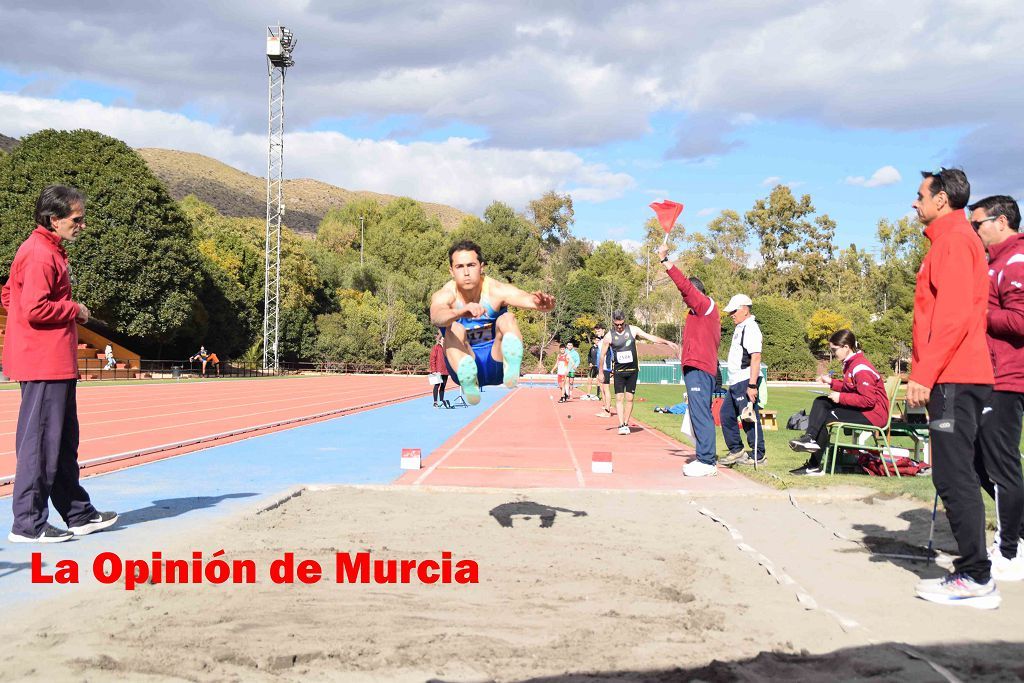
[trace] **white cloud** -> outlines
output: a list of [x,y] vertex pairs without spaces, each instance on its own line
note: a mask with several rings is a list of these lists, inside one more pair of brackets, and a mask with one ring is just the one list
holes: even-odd
[[697,211],[697,216],[704,217],[712,215],[718,213],[720,209],[713,207],[707,207],[709,208],[704,208]]
[[902,178],[898,170],[889,164],[878,169],[868,178],[861,176],[848,176],[844,181],[846,184],[871,188],[885,186],[895,184],[900,182]]
[[[747,4],[678,2],[490,3],[477,0],[396,2],[306,0],[290,4],[284,18],[297,34],[296,66],[289,76],[289,122],[296,128],[327,120],[409,118],[414,131],[462,123],[482,129],[488,144],[522,149],[595,147],[648,134],[657,115],[679,119],[678,137],[667,142],[671,158],[698,159],[729,152],[743,143],[735,128],[752,124],[792,121],[849,129],[924,130],[950,125],[972,129],[950,162],[977,161],[976,172],[999,182],[1009,173],[1014,188],[1024,187],[1024,169],[980,153],[980,147],[998,146],[1011,161],[1024,154],[1024,123],[1012,114],[1024,108],[1024,89],[1005,86],[1020,78],[1019,37],[1024,30],[1024,15],[1011,0],[933,2],[872,0],[854,3],[778,0]],[[60,50],[38,50],[49,41],[54,19],[53,3],[7,0],[0,7],[0,23],[18,28],[7,33],[0,67],[36,80],[27,87],[56,93],[94,83],[125,93],[135,106],[176,110],[186,107],[239,130],[260,133],[265,125],[266,76],[259,50],[267,8],[254,2],[94,3],[64,25]],[[1000,92],[1000,107],[978,107],[971,97],[949,97],[949,92],[964,92]],[[665,27],[671,27],[671,47],[665,48]],[[942,73],[943,88],[934,87],[934,73]],[[865,19],[884,15],[882,23]]]
[[643,242],[631,239],[621,239],[615,241],[627,252],[637,252],[643,247]]
[[[589,163],[574,153],[541,149],[515,150],[480,147],[471,139],[452,138],[439,142],[402,143],[351,138],[337,132],[298,132],[286,134],[286,169],[289,178],[310,177],[353,190],[368,190],[448,204],[479,214],[491,201],[499,200],[519,208],[551,188],[571,194],[575,200],[598,202],[618,197],[636,184],[630,175],[614,171],[601,164]],[[46,128],[66,129],[79,128],[93,129],[123,140],[133,147],[165,147],[205,154],[255,175],[265,174],[266,138],[255,133],[237,133],[225,127],[194,121],[179,114],[111,106],[84,100],[69,102],[0,93],[0,131],[18,137]]]

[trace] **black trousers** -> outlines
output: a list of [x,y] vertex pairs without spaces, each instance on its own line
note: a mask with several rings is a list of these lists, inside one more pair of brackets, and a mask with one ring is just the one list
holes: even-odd
[[819,396],[813,401],[808,418],[808,427],[805,433],[812,437],[821,448],[809,458],[809,466],[814,467],[820,467],[823,458],[829,447],[830,441],[828,424],[834,422],[842,422],[862,424],[871,424],[864,412],[855,408],[840,405],[833,402],[825,396]]
[[12,496],[13,520],[12,532],[34,538],[42,533],[49,514],[48,501],[52,501],[55,509],[68,526],[84,525],[96,512],[86,492],[79,482],[78,450],[79,436],[76,395],[77,380],[60,381],[33,381],[21,383],[21,399],[16,436],[16,470]]
[[444,393],[448,378],[448,374],[441,374],[441,383],[433,385],[433,401],[436,403],[444,400]]
[[992,391],[991,385],[961,384],[937,384],[932,389],[929,402],[929,432],[933,469],[933,482],[945,508],[961,556],[954,562],[954,571],[964,573],[980,583],[986,583],[990,578],[991,565],[986,552],[985,513],[978,474],[975,467],[975,444],[981,424],[983,409],[988,404]]
[[977,437],[975,465],[982,487],[996,502],[998,528],[997,535],[1003,555],[1008,558],[1016,557],[1018,538],[1024,537],[1024,481],[1019,448],[1024,414],[1024,394],[1015,392],[993,391],[985,410]]

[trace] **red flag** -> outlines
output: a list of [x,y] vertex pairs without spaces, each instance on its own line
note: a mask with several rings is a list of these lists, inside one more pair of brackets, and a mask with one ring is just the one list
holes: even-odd
[[649,205],[654,210],[657,215],[658,220],[667,236],[671,231],[677,219],[683,210],[683,204],[669,200],[665,200],[661,202],[654,202]]

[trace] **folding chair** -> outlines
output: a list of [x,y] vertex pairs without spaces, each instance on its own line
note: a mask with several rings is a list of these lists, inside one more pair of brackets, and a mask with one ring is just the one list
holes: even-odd
[[[834,475],[841,449],[850,448],[877,452],[885,466],[887,458],[890,463],[895,459],[890,455],[891,450],[889,437],[891,433],[892,417],[896,404],[896,398],[901,379],[897,374],[887,378],[885,385],[886,393],[889,400],[888,422],[882,427],[868,424],[837,422],[828,423],[830,445],[822,464],[823,472],[827,468],[830,474]],[[874,440],[873,444],[862,443],[856,439],[862,436],[869,436]],[[891,476],[888,465],[883,468],[887,476]],[[893,463],[893,469],[898,477],[902,477]]]

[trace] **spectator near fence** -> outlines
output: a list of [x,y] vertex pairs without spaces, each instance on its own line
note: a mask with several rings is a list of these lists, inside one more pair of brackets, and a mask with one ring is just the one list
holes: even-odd
[[116,366],[116,360],[114,356],[112,345],[108,343],[106,344],[104,353],[106,361],[106,364],[104,368],[106,370],[114,369]]
[[201,361],[201,376],[205,378],[207,373],[207,367],[210,363],[215,367],[218,377],[221,373],[220,368],[220,362],[217,355],[206,350],[202,344],[200,350],[189,359],[190,362]]

